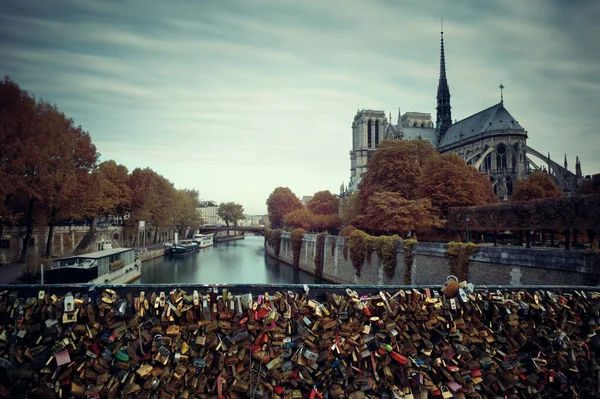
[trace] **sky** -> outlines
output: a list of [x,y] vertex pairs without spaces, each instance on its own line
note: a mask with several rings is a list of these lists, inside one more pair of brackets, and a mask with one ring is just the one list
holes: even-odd
[[381,109],[397,118],[398,110],[435,113],[439,65],[440,19],[444,20],[447,75],[451,93],[452,117],[459,120],[499,102],[501,81],[505,86],[504,105],[528,132],[528,145],[563,162],[565,152],[572,171],[578,154],[584,174],[600,173],[598,114],[600,107],[600,48],[595,41],[600,35],[600,1],[515,0],[398,1],[386,0],[260,0],[244,1],[224,0],[122,1],[100,0],[4,0],[0,20],[0,71],[35,96],[51,102],[89,132],[103,160],[113,159],[129,168],[150,167],[179,187],[198,189],[203,200],[232,201],[243,205],[247,214],[266,214],[266,198],[278,186],[288,187],[300,197],[325,189],[337,193],[350,176],[351,124],[357,109]]

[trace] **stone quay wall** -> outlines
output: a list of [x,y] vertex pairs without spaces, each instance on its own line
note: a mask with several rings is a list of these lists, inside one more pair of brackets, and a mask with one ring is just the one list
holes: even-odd
[[[469,258],[468,273],[468,281],[475,284],[494,285],[595,285],[599,275],[595,270],[592,259],[582,252],[533,249],[514,247],[498,247],[480,246],[478,252]],[[392,278],[388,277],[376,251],[371,254],[371,258],[363,262],[360,277],[356,276],[356,271],[352,264],[349,248],[343,249],[349,245],[343,237],[326,236],[321,261],[323,268],[322,278],[333,283],[369,285],[373,284],[402,285],[405,267],[405,252],[403,242],[396,243],[396,268]],[[412,248],[413,260],[411,267],[412,285],[438,284],[451,274],[446,244],[441,243],[419,242]],[[316,235],[307,234],[303,237],[298,268],[314,275],[316,270],[315,259],[317,252]],[[293,260],[290,233],[283,232],[281,236],[279,256],[275,257],[275,249],[265,242],[266,253],[292,266]]]

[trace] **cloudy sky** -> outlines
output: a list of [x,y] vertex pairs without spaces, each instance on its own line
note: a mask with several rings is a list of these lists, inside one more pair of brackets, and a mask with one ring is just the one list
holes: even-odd
[[444,18],[447,69],[454,118],[461,119],[498,102],[500,81],[505,85],[505,106],[529,132],[529,145],[562,161],[566,151],[571,169],[578,154],[585,174],[600,173],[598,114],[600,107],[600,46],[595,42],[600,35],[600,2],[577,0],[567,2],[548,0],[450,1],[334,0],[225,0],[119,1],[97,0],[32,1],[4,0],[0,20],[0,71],[34,94],[57,104],[60,109],[89,131],[103,159],[113,159],[129,168],[150,167],[178,186],[198,189],[203,199],[241,202],[249,214],[266,213],[265,198],[277,186],[289,186],[299,197],[327,189],[337,193],[350,174],[351,122],[358,108],[382,109],[395,115],[401,111],[431,112],[435,121],[435,99],[439,69],[439,42],[440,18]]

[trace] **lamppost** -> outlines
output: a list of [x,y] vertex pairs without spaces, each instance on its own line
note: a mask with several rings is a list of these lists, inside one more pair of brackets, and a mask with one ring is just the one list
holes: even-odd
[[470,217],[468,214],[465,219],[466,221],[466,241],[468,244],[469,240],[469,225]]

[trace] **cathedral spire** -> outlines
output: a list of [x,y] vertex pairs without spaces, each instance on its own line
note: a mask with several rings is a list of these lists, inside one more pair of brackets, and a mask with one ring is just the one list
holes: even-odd
[[440,61],[440,72],[437,95],[437,118],[436,125],[440,139],[452,124],[450,100],[450,93],[446,75],[443,29],[443,20],[442,18]]

